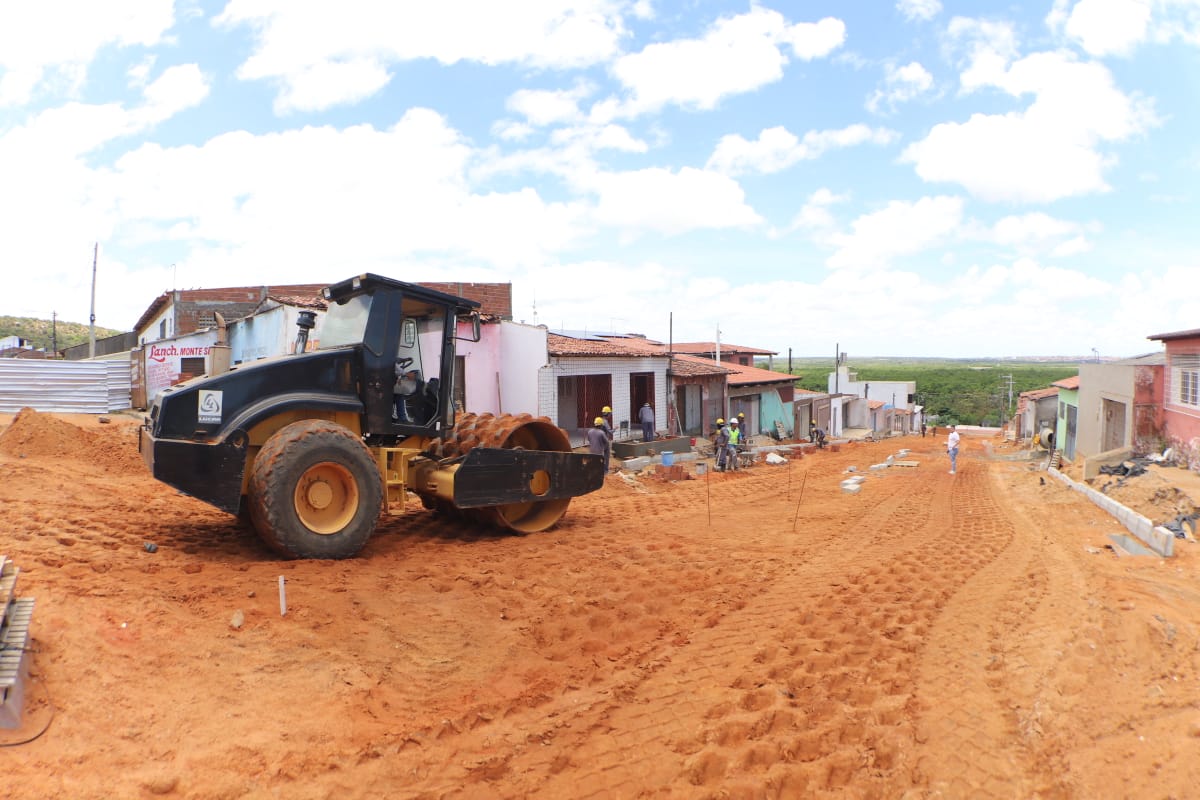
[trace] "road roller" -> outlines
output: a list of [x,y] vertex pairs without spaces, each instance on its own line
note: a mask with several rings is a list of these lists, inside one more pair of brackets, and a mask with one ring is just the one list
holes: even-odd
[[382,514],[405,514],[419,503],[422,508],[519,533],[545,531],[562,519],[572,498],[600,489],[605,478],[602,456],[573,453],[566,433],[547,418],[524,414],[462,414],[456,402],[456,342],[481,340],[478,302],[374,274],[363,274],[324,288],[326,310],[319,337],[308,338],[316,323],[313,312],[301,312],[296,339],[289,354],[233,365],[219,356],[227,343],[218,341],[206,373],[163,390],[151,400],[139,432],[138,448],[153,477],[179,491],[249,521],[265,543],[285,558],[338,559],[356,556],[371,538]]

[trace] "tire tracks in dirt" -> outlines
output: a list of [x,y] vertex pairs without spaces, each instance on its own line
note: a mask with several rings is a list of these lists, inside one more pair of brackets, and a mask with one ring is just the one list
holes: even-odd
[[[763,534],[783,544],[765,544],[757,582],[740,588],[740,602],[691,631],[685,644],[646,652],[629,671],[617,671],[608,682],[566,695],[511,724],[526,732],[524,742],[553,741],[552,756],[539,758],[537,747],[523,747],[504,758],[507,785],[520,773],[524,792],[552,796],[625,796],[683,783],[692,797],[732,789],[726,775],[732,765],[746,790],[767,785],[785,796],[824,790],[836,792],[867,768],[880,789],[909,784],[903,753],[911,747],[911,725],[907,720],[914,690],[909,679],[922,638],[948,591],[921,585],[913,577],[938,565],[928,539],[941,534],[930,520],[936,510],[948,511],[948,501],[937,499],[945,488],[934,480],[878,481],[857,514],[821,529],[811,523],[821,516],[818,501],[795,536],[787,526]],[[452,793],[463,777],[443,773],[432,794]],[[484,757],[469,772],[485,777],[501,767]],[[855,531],[866,517],[878,524],[874,532]],[[570,786],[554,777],[569,764]],[[713,519],[717,529],[729,520]]]

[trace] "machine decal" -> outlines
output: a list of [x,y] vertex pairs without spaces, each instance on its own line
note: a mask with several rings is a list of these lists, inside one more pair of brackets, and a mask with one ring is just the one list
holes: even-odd
[[220,423],[222,418],[222,390],[200,390],[198,394],[198,422],[203,424]]

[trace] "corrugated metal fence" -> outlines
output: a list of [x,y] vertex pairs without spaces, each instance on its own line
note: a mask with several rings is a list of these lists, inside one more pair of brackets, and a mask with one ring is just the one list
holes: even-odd
[[131,369],[129,360],[89,361],[61,361],[14,359],[0,359],[0,413],[15,413],[28,406],[41,412],[84,413],[106,413],[131,408]]

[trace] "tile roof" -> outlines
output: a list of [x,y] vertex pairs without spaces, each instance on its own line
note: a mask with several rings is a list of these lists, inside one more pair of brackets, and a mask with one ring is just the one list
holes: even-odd
[[727,367],[732,371],[728,378],[728,383],[732,386],[769,383],[785,383],[794,384],[798,376],[791,375],[753,367],[739,365],[721,361],[721,365]]
[[[712,355],[716,353],[717,347],[717,342],[675,342],[672,346],[673,352],[702,355]],[[722,342],[719,347],[722,354],[776,355],[777,352],[764,349],[745,346]]]
[[693,377],[707,375],[730,374],[733,370],[725,365],[718,364],[712,360],[686,355],[676,355],[672,357],[671,370],[676,375]]
[[1071,390],[1078,389],[1080,385],[1080,379],[1078,375],[1076,375],[1052,383],[1052,386],[1058,387],[1064,389]]
[[1019,397],[1033,400],[1037,400],[1052,396],[1057,396],[1059,393],[1058,383],[1052,386],[1053,387],[1026,391],[1020,393]]
[[1170,332],[1157,334],[1145,337],[1152,340],[1166,341],[1178,339],[1196,338],[1200,338],[1200,329],[1191,329],[1182,331]]
[[595,338],[578,338],[557,333],[547,333],[547,348],[550,356],[632,356],[636,357],[659,356],[665,357],[665,353],[657,353],[644,348],[611,342],[605,339]]
[[321,295],[316,295],[311,296],[303,295],[295,295],[270,293],[267,298],[283,305],[287,305],[302,308],[309,308],[319,310],[327,310],[327,304]]

